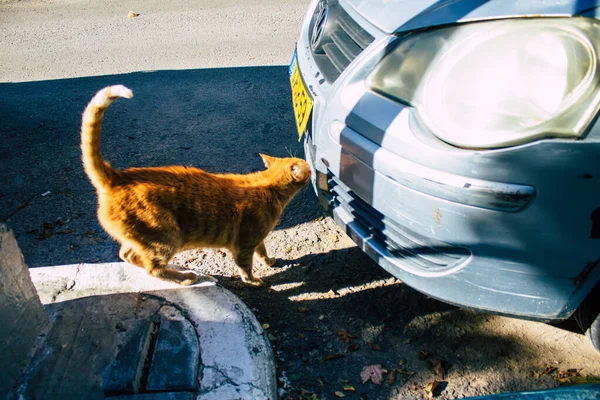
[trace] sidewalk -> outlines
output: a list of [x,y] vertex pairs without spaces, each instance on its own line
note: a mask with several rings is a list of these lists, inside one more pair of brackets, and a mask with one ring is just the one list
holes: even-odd
[[[52,399],[130,399],[134,400],[179,399],[276,399],[275,365],[270,344],[254,315],[236,296],[207,279],[191,287],[183,287],[150,277],[142,269],[123,263],[85,264],[30,269],[29,273],[49,320],[37,318],[41,331],[30,351],[33,361],[20,362],[27,366],[16,391],[19,398]],[[6,266],[22,262],[22,255],[14,256],[14,244],[7,258],[4,247],[0,256],[6,288],[18,273],[26,275],[26,268],[23,264],[11,271]],[[30,293],[23,296],[18,295],[4,302],[5,311],[10,301],[30,302]],[[18,329],[7,326],[14,343],[20,343]],[[13,315],[20,321],[27,313],[13,310]],[[25,322],[16,322],[15,326],[24,331]],[[6,244],[8,236],[3,236],[0,246]]]

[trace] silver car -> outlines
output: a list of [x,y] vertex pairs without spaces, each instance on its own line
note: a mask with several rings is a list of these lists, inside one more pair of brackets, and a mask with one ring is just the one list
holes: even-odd
[[434,298],[465,307],[544,321],[559,321],[574,316],[600,351],[600,122],[596,122],[600,107],[600,10],[598,1],[434,0],[312,0],[289,69],[298,132],[313,172],[313,187],[320,200],[347,234],[378,264],[410,286]]

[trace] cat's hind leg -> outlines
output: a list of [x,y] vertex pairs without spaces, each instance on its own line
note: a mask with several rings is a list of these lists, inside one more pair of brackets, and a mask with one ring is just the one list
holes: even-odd
[[265,265],[265,266],[269,267],[273,266],[276,262],[276,259],[268,256],[264,241],[263,241],[255,248],[255,253],[259,261]]
[[175,252],[174,250],[167,248],[162,248],[158,249],[145,249],[137,254],[143,266],[148,274],[163,280],[174,282],[184,286],[188,286],[196,283],[199,277],[194,272],[183,272],[170,268],[168,262]]
[[240,275],[244,283],[249,286],[256,287],[260,287],[264,285],[263,281],[259,278],[253,276],[252,269],[253,256],[255,249],[252,248],[248,249],[244,249],[236,250],[232,251],[235,261],[239,269]]

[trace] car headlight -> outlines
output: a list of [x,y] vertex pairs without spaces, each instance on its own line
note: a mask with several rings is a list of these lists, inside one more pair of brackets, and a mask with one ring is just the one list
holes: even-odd
[[493,20],[417,33],[398,39],[398,43],[383,59],[369,76],[368,85],[377,92],[415,107],[418,118],[440,139],[457,146],[467,148],[494,148],[520,144],[547,137],[577,138],[581,135],[598,110],[600,102],[598,64],[598,50],[600,46],[600,24],[585,18]]

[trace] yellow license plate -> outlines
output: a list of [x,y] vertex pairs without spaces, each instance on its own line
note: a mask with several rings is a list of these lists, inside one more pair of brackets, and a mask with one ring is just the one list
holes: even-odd
[[292,72],[290,76],[290,81],[291,85],[293,106],[298,133],[299,141],[300,141],[306,128],[312,108],[312,101],[305,88],[299,72],[297,61],[295,61]]

